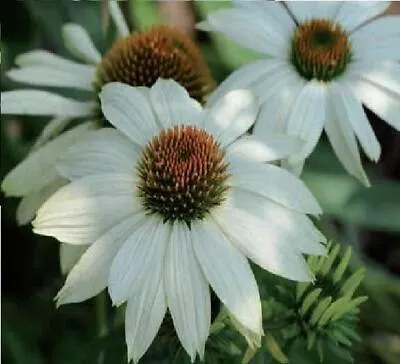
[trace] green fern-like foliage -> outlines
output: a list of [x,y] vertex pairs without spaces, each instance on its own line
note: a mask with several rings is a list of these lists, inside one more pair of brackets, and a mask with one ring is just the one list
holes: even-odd
[[[361,268],[349,275],[348,267],[351,257],[351,248],[349,247],[342,252],[341,245],[330,243],[327,247],[328,253],[326,257],[309,257],[308,264],[316,279],[310,283],[298,283],[294,286],[289,284],[282,284],[276,287],[275,296],[265,303],[266,309],[269,308],[270,313],[266,320],[266,328],[270,327],[271,331],[278,337],[284,352],[289,352],[293,344],[305,344],[308,350],[317,350],[322,363],[326,349],[333,351],[336,356],[342,359],[352,360],[350,349],[353,342],[360,340],[356,330],[357,315],[359,311],[359,305],[366,300],[366,296],[355,297],[354,293],[364,277],[364,269]],[[271,345],[269,350],[276,360],[278,355],[282,357]],[[281,358],[280,362],[285,362]]]

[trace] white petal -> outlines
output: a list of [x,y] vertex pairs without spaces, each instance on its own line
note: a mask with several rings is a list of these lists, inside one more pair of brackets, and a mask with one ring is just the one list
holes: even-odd
[[165,288],[168,306],[170,311],[177,334],[184,348],[191,358],[192,362],[194,361],[197,351],[201,359],[203,358],[205,343],[208,335],[211,317],[210,296],[208,285],[196,259],[193,251],[191,233],[186,225],[175,223],[172,228],[171,238],[165,261]]
[[[321,232],[317,229],[306,215],[295,211],[290,210],[270,200],[264,198],[254,193],[238,188],[232,188],[229,192],[229,203],[236,208],[243,210],[263,220],[266,231],[275,231],[275,229],[280,229],[282,238],[287,240],[288,245],[292,244],[292,247],[300,253],[315,255],[325,255],[326,251],[320,243],[325,243],[326,239]],[[271,235],[268,232],[267,236]]]
[[239,89],[228,92],[222,97],[209,109],[205,109],[203,127],[211,133],[220,143],[222,147],[223,147],[231,143],[245,133],[255,121],[259,108],[259,106],[254,96],[249,90]]
[[368,157],[375,162],[379,159],[381,150],[380,145],[370,124],[365,114],[360,101],[356,97],[354,93],[348,84],[349,83],[342,81],[344,82],[331,82],[330,87],[333,105],[337,116],[344,121],[350,123],[360,143]]
[[71,74],[76,73],[74,74],[84,75],[88,73],[93,72],[94,68],[92,65],[88,65],[74,62],[68,59],[59,56],[53,53],[43,50],[34,50],[18,55],[15,60],[15,63],[21,67],[44,66],[47,68],[49,68],[71,73]]
[[182,124],[197,125],[202,109],[201,105],[195,100],[191,98],[186,90],[172,79],[166,80],[159,78],[150,90],[150,98],[157,115],[160,125],[164,128],[169,128],[173,125]]
[[264,82],[259,84],[259,98],[262,105],[252,133],[262,140],[267,142],[269,133],[286,133],[287,129],[287,120],[294,103],[301,91],[307,82],[295,72],[287,64],[282,64],[279,68],[265,78]]
[[110,296],[114,305],[120,305],[133,295],[140,291],[142,285],[147,279],[149,275],[154,274],[160,276],[162,271],[166,247],[169,239],[170,231],[170,226],[163,223],[160,218],[149,215],[144,215],[139,217],[136,223],[136,228],[121,248],[113,261],[111,266],[108,284]]
[[109,0],[108,3],[108,8],[111,16],[115,24],[117,29],[120,36],[125,36],[129,35],[129,29],[119,5],[118,1],[113,0]]
[[382,59],[387,59],[391,58],[390,54],[396,54],[388,48],[388,42],[395,44],[397,43],[400,48],[400,16],[397,15],[393,16],[388,16],[382,17],[371,22],[358,29],[349,36],[352,44],[352,60],[356,60],[365,61],[365,59],[374,59],[374,54],[377,49],[387,48],[388,51],[385,58],[384,53]]
[[84,138],[69,148],[67,153],[64,154],[60,162],[57,163],[57,167],[62,175],[71,180],[93,174],[112,173],[131,173],[135,170],[137,160],[140,155],[140,150],[134,143],[123,134],[117,130],[110,128],[105,128],[88,133]]
[[[242,7],[246,7],[251,9],[256,12],[263,17],[264,21],[271,25],[273,30],[277,30],[277,33],[284,37],[290,37],[294,28],[295,24],[293,20],[285,8],[279,4],[279,6],[273,2],[264,1],[244,0],[233,0],[232,2],[235,6]],[[274,35],[278,37],[278,34]]]
[[390,5],[390,2],[382,1],[343,1],[337,14],[335,20],[340,23],[340,25],[350,32],[357,28],[362,24],[384,12]]
[[125,316],[125,325],[126,341],[128,349],[128,362],[132,359],[134,363],[137,363],[147,350],[154,339],[166,313],[166,301],[163,280],[152,272],[142,287],[141,292],[129,298],[127,305]]
[[390,60],[394,61],[400,59],[400,16],[386,16],[376,20],[360,28],[350,35],[350,39],[352,46],[352,61],[360,62],[363,63]]
[[8,77],[15,81],[33,85],[59,87],[67,87],[90,91],[92,91],[93,87],[92,83],[94,79],[95,68],[93,67],[89,72],[83,73],[74,73],[67,71],[41,66],[27,66],[22,68],[9,70],[6,74]]
[[131,175],[103,174],[99,175],[88,176],[73,182],[61,189],[48,200],[44,204],[39,210],[33,224],[35,233],[56,237],[59,241],[73,244],[91,244],[106,231],[128,216],[141,211],[140,201],[134,195],[135,182]]
[[87,249],[89,247],[84,245],[79,246],[61,243],[60,246],[60,266],[62,274],[66,275],[70,272],[77,263]]
[[58,178],[59,174],[56,167],[56,163],[60,157],[60,154],[65,153],[68,147],[76,142],[83,137],[85,133],[89,132],[94,126],[90,123],[86,123],[78,126],[63,134],[59,137],[48,143],[39,149],[31,153],[4,178],[1,186],[6,195],[11,196],[25,196],[35,191],[44,187]]
[[331,97],[329,97],[327,119],[325,125],[325,131],[336,155],[347,171],[352,175],[361,181],[364,185],[369,186],[369,181],[363,169],[361,162],[357,143],[354,132],[350,123],[337,116],[335,109],[333,106]]
[[341,3],[340,1],[289,1],[285,3],[288,7],[298,22],[302,22],[308,20],[312,18],[334,18],[339,10]]
[[31,150],[33,151],[39,148],[45,144],[52,139],[59,135],[68,125],[73,119],[71,118],[60,117],[56,117],[48,122],[36,140]]
[[257,285],[249,264],[245,256],[240,253],[227,239],[212,219],[204,220],[199,223],[194,223],[191,227],[193,246],[197,259],[206,278],[217,295],[222,302],[242,325],[254,332],[262,336],[262,319],[260,298]]
[[227,156],[230,163],[228,171],[232,176],[226,181],[229,185],[242,188],[266,197],[290,209],[304,213],[319,214],[322,212],[320,206],[306,186],[302,181],[282,168],[273,165],[256,163],[246,160]]
[[232,90],[237,89],[249,88],[253,89],[257,88],[257,84],[260,80],[267,79],[266,75],[272,75],[283,62],[272,59],[270,60],[262,59],[250,63],[243,66],[229,75],[209,96],[206,105],[207,108],[211,108],[219,101],[223,98],[226,93]]
[[390,92],[396,94],[400,98],[400,64],[392,61],[387,61],[385,62],[373,63],[372,65],[355,63],[349,66],[349,70],[347,74],[349,78],[356,81],[360,79],[366,81],[383,88]]
[[359,99],[370,109],[374,112],[382,119],[388,123],[397,130],[400,131],[400,101],[399,96],[380,86],[374,84],[366,80],[365,81],[360,79],[352,83],[353,90]]
[[91,116],[96,105],[96,102],[82,102],[67,98],[51,92],[25,89],[26,90],[18,90],[2,92],[1,95],[1,110],[2,114],[31,115],[48,115],[70,117],[80,117]]
[[265,229],[265,221],[254,216],[242,210],[237,209],[231,206],[227,206],[212,210],[211,214],[224,233],[240,251],[261,267],[273,273],[292,280],[301,281],[311,281],[313,277],[304,259],[293,246],[293,241],[289,245],[282,232],[278,226],[271,226],[271,229]]
[[[222,99],[227,92],[237,89],[243,89],[247,88],[254,92],[261,102],[264,100],[264,93],[275,93],[279,90],[281,85],[276,83],[281,82],[284,73],[288,73],[288,69],[287,62],[275,59],[261,59],[245,65],[233,72],[212,92],[208,98],[206,106],[207,108],[212,107],[220,100]],[[274,79],[271,84],[275,91],[270,90],[270,86],[265,84],[272,78]],[[291,69],[291,73],[294,73]]]
[[300,162],[309,156],[317,144],[323,129],[326,118],[326,109],[327,89],[324,83],[313,80],[313,81],[307,83],[299,95],[293,106],[287,122],[287,133],[293,136],[305,141],[305,143],[301,151],[290,157],[289,162],[295,164]]
[[96,64],[100,62],[101,56],[99,52],[96,48],[86,30],[81,26],[77,24],[70,23],[62,26],[62,34],[64,41],[65,45],[71,53],[75,55],[78,58],[84,61],[89,63]]
[[66,184],[68,181],[61,178],[58,178],[53,181],[44,187],[38,190],[33,191],[22,199],[18,206],[16,214],[17,220],[19,225],[24,225],[30,222],[35,216],[37,211],[44,202],[60,188]]
[[277,160],[285,158],[295,152],[299,151],[303,144],[302,140],[283,134],[269,134],[264,137],[262,142],[253,136],[244,136],[236,141],[227,148],[227,153],[230,154],[236,155],[240,158],[249,158],[254,161],[259,162],[265,162]]
[[112,124],[140,146],[146,144],[148,140],[156,134],[159,130],[157,123],[150,104],[146,97],[139,91],[132,87],[121,83],[113,82],[105,85],[100,94],[101,105],[103,113],[110,123]]
[[286,57],[290,42],[289,38],[283,36],[274,24],[278,23],[272,16],[266,16],[266,12],[262,14],[249,8],[237,9],[224,9],[210,14],[207,19],[207,23],[213,30],[221,32],[241,45],[259,52],[275,57],[282,58]]
[[57,305],[83,301],[98,294],[107,286],[108,279],[111,263],[121,246],[131,233],[136,226],[134,221],[137,217],[129,217],[110,229],[89,247],[86,251],[78,262],[73,268],[69,274],[63,287],[57,295]]

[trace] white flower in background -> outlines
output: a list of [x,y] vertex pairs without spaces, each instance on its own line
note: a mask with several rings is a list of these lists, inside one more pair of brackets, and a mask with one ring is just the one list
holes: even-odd
[[[282,3],[263,1],[246,1],[234,0],[235,8],[217,11],[209,16],[207,21],[199,24],[199,29],[219,31],[244,46],[265,54],[266,58],[246,65],[235,72],[219,87],[219,94],[236,87],[250,87],[256,94],[263,105],[253,133],[262,139],[272,131],[281,131],[305,140],[304,150],[288,158],[289,165],[299,173],[305,160],[314,149],[324,129],[337,156],[347,171],[365,184],[369,183],[362,166],[356,138],[370,160],[378,161],[381,150],[380,145],[362,108],[363,104],[396,129],[400,131],[400,64],[400,16],[389,16],[373,19],[385,11],[390,2],[355,2],[351,1],[335,2],[307,2],[293,1]],[[219,95],[215,93],[215,100]]]
[[[36,86],[71,88],[90,92],[86,102],[64,97],[56,93],[34,89],[26,89],[1,92],[1,115],[30,115],[51,116],[55,117],[46,126],[32,148],[30,154],[5,177],[2,183],[1,188],[7,196],[23,197],[17,211],[17,219],[20,224],[26,224],[32,219],[40,205],[60,187],[67,182],[60,177],[56,167],[56,162],[63,151],[82,137],[85,132],[98,127],[95,122],[87,122],[64,133],[57,137],[75,118],[93,120],[99,117],[97,97],[94,85],[96,78],[96,67],[101,60],[101,56],[84,28],[77,24],[70,24],[63,25],[62,32],[66,48],[77,58],[87,64],[74,62],[44,50],[34,50],[17,56],[15,62],[20,67],[6,72],[6,76],[15,81]],[[128,30],[116,2],[110,1],[110,12],[117,26],[120,35],[128,35]]]
[[[77,141],[88,131],[102,126],[104,119],[101,113],[98,95],[103,84],[114,81],[118,81],[137,86],[150,86],[160,77],[174,79],[187,89],[192,96],[201,101],[214,86],[214,82],[198,48],[189,37],[177,29],[162,25],[131,35],[116,1],[109,1],[109,8],[120,36],[102,57],[84,28],[76,24],[67,24],[62,29],[66,48],[79,59],[87,64],[77,63],[43,50],[35,50],[18,56],[15,63],[20,67],[9,71],[5,74],[13,80],[37,86],[72,88],[87,91],[87,101],[80,101],[64,97],[56,93],[34,89],[14,90],[1,93],[1,114],[32,115],[46,115],[55,117],[44,129],[28,156],[7,175],[2,184],[2,188],[7,196],[23,197],[17,211],[17,219],[20,225],[31,221],[40,205],[66,182],[57,172],[56,163],[63,150]],[[63,271],[68,270],[79,255],[80,250],[63,247],[61,251],[61,267]],[[76,118],[94,121],[76,127],[59,135]]]
[[321,214],[320,207],[302,181],[283,169],[263,162],[288,157],[298,146],[285,140],[270,140],[270,146],[262,144],[249,136],[242,136],[254,122],[258,108],[248,91],[236,90],[225,95],[213,107],[205,109],[174,81],[159,79],[151,89],[134,88],[122,83],[110,83],[104,86],[100,95],[103,113],[114,127],[91,132],[85,139],[71,147],[59,167],[64,176],[72,181],[43,204],[33,222],[35,233],[56,237],[59,241],[79,246],[91,244],[67,277],[66,283],[57,296],[58,304],[79,302],[94,296],[107,287],[114,305],[127,304],[125,321],[128,358],[137,363],[152,342],[168,308],[181,343],[193,361],[197,354],[202,358],[210,324],[210,285],[231,314],[250,335],[259,337],[263,334],[260,299],[257,285],[246,257],[270,272],[296,281],[309,281],[313,279],[301,254],[324,255],[324,238],[305,214]]

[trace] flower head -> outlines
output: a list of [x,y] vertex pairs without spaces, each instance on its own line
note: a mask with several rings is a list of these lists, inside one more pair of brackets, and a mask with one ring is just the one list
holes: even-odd
[[198,48],[190,38],[179,29],[164,25],[157,25],[146,30],[117,40],[105,54],[98,66],[96,86],[100,90],[103,85],[109,82],[120,82],[135,86],[152,86],[158,78],[173,79],[189,91],[190,96],[202,102],[214,86],[214,82]]
[[361,163],[357,140],[370,160],[377,161],[380,156],[380,145],[362,107],[363,104],[396,129],[400,131],[400,65],[396,61],[400,60],[400,16],[388,16],[372,20],[386,10],[390,2],[309,2],[291,1],[287,2],[249,1],[235,0],[233,9],[225,9],[209,15],[207,21],[199,24],[200,29],[219,31],[243,45],[266,55],[266,59],[259,60],[247,65],[233,73],[210,99],[211,103],[227,90],[237,87],[250,87],[257,95],[262,107],[253,133],[262,139],[272,131],[278,131],[301,138],[305,142],[302,150],[289,157],[288,162],[293,171],[301,171],[305,159],[311,154],[324,130],[337,156],[347,171],[365,184],[369,184]]
[[181,343],[193,361],[197,353],[202,357],[210,326],[210,285],[231,314],[249,334],[258,337],[262,336],[262,318],[258,288],[246,257],[273,273],[298,281],[310,281],[312,276],[301,254],[324,255],[323,237],[305,214],[320,214],[320,207],[303,183],[291,174],[278,167],[264,162],[281,158],[293,152],[293,144],[276,140],[269,146],[243,135],[254,122],[258,108],[248,91],[236,90],[227,94],[211,108],[204,108],[188,95],[187,91],[172,80],[159,79],[150,89],[136,88],[120,83],[110,83],[104,86],[100,95],[103,113],[114,127],[91,132],[86,139],[70,148],[59,167],[64,177],[72,181],[43,204],[33,223],[35,233],[53,236],[65,243],[90,246],[68,276],[64,286],[57,296],[58,304],[83,301],[107,287],[115,306],[127,302],[125,325],[128,357],[137,362],[154,339],[168,307]]
[[[53,92],[31,89],[7,91],[1,93],[1,108],[2,114],[53,116],[33,147],[31,153],[4,178],[1,189],[9,196],[23,197],[17,212],[17,219],[20,224],[26,224],[33,218],[40,205],[66,181],[59,177],[56,165],[59,156],[66,147],[73,144],[83,136],[86,131],[100,127],[104,119],[101,113],[98,95],[101,87],[108,82],[117,81],[136,86],[151,86],[159,77],[172,78],[186,88],[191,96],[203,102],[207,94],[214,86],[214,82],[197,46],[189,37],[179,30],[172,27],[161,25],[130,35],[119,7],[118,2],[109,0],[109,9],[118,30],[118,37],[107,52],[102,56],[83,27],[76,24],[63,25],[62,32],[66,48],[78,59],[85,63],[77,63],[44,50],[35,50],[19,55],[16,59],[16,64],[20,67],[9,70],[6,74],[12,80],[40,87],[71,88],[88,92],[87,100],[83,101],[65,97]],[[67,132],[63,132],[76,117],[89,122]]]

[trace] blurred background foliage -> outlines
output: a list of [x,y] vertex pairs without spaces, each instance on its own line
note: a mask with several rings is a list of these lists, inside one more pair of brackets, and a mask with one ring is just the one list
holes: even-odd
[[[362,341],[353,347],[354,362],[362,364],[400,364],[400,135],[368,111],[368,116],[382,146],[382,158],[376,165],[364,160],[372,186],[369,190],[345,173],[326,141],[322,139],[306,166],[304,179],[322,205],[325,214],[317,223],[327,236],[353,248],[353,256],[350,265],[353,272],[363,264],[366,268],[366,275],[358,295],[368,295],[369,299],[362,304],[358,329]],[[101,300],[91,300],[78,305],[67,305],[56,309],[52,299],[64,281],[59,268],[58,245],[54,240],[32,234],[30,226],[18,227],[15,220],[16,199],[7,199],[1,194],[2,218],[2,359],[3,364],[30,364],[127,363],[121,312],[112,311],[107,300],[105,313]],[[16,54],[38,48],[46,49],[70,58],[63,46],[60,27],[67,22],[77,22],[85,27],[100,50],[106,49],[112,39],[114,29],[100,1],[45,0],[8,0],[2,2],[1,23],[1,91],[23,86],[6,79],[4,72],[12,67]],[[133,30],[139,30],[160,22],[172,23],[183,28],[197,40],[217,82],[221,81],[237,67],[257,58],[257,54],[239,47],[220,35],[195,32],[193,25],[208,13],[222,7],[230,7],[230,1],[165,2],[131,0],[123,2],[122,7]],[[36,137],[49,119],[43,118],[11,117],[1,116],[1,178],[25,156]],[[241,363],[245,351],[245,342],[230,330],[217,330],[209,340],[206,363]],[[177,347],[176,339],[160,335],[144,358],[143,363],[163,364],[188,362],[188,358]],[[288,354],[289,361],[296,364],[319,363],[318,354],[299,347]],[[266,348],[261,348],[249,361],[253,363],[277,363]],[[100,336],[98,319],[99,315],[104,317],[109,329]],[[331,355],[323,361],[328,364],[348,362]],[[260,279],[261,291],[269,281]],[[172,352],[170,359],[164,359]]]

